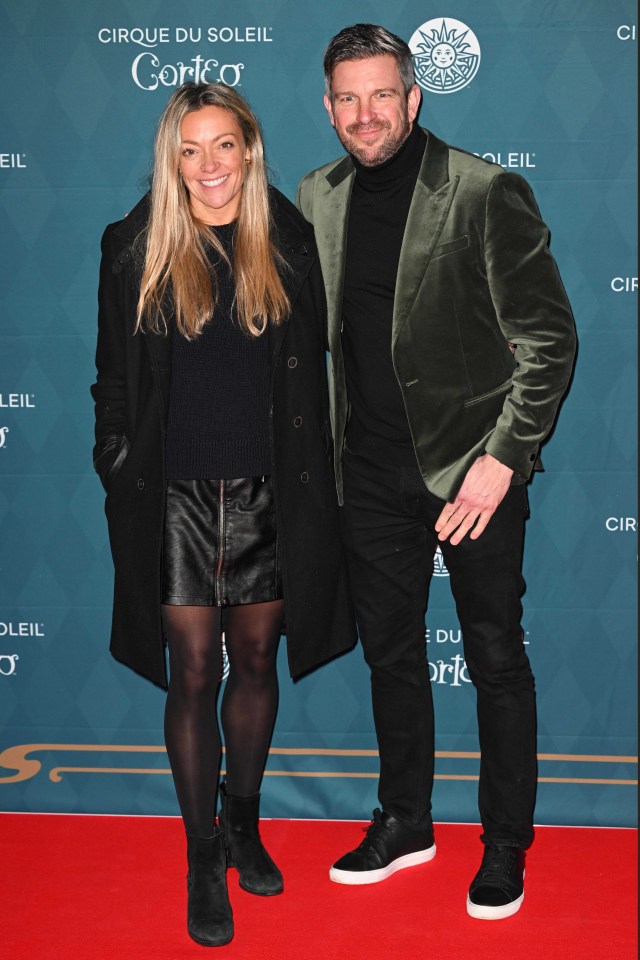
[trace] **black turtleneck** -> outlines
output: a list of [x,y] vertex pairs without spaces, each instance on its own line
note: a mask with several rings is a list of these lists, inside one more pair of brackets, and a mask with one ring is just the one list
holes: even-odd
[[348,446],[355,451],[369,438],[384,442],[392,459],[404,462],[415,457],[403,399],[392,364],[391,349],[392,320],[397,271],[405,226],[427,139],[422,129],[414,125],[410,135],[393,157],[376,167],[364,166],[352,157],[356,170],[349,212],[342,314],[343,330],[342,337],[347,385],[351,414],[346,436]]

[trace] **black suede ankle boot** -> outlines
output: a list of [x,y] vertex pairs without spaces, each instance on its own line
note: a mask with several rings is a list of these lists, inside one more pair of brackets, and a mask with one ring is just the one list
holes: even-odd
[[281,893],[284,888],[282,874],[271,858],[261,842],[258,825],[260,794],[245,798],[232,795],[227,792],[226,783],[222,782],[220,791],[222,806],[219,822],[224,833],[228,865],[237,867],[239,875],[239,884],[247,892],[262,896],[271,896]]
[[226,878],[227,865],[223,833],[219,829],[211,838],[187,837],[188,872],[187,879],[188,901],[188,913],[187,926],[190,937],[199,944],[205,946],[218,946],[226,944],[232,940],[234,932],[232,911],[228,896]]

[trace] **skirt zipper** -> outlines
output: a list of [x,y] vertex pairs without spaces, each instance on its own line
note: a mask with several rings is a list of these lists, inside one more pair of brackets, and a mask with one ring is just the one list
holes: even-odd
[[218,528],[218,556],[216,568],[216,581],[215,585],[216,599],[216,604],[221,607],[223,603],[223,587],[222,582],[223,568],[225,556],[225,526],[226,522],[225,509],[225,480],[220,479],[219,488],[219,505]]

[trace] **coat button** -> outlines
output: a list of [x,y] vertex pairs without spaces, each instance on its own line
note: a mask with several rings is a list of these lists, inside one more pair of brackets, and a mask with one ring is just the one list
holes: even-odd
[[298,362],[297,358],[292,356],[288,360],[288,367],[292,369],[296,367]]
[[308,483],[309,479],[309,475],[306,471],[301,474],[300,479],[302,483]]
[[303,419],[301,416],[298,416],[294,418],[293,423],[294,427],[298,428],[302,425]]
[[145,487],[145,483],[143,479],[139,478],[137,482],[137,486],[138,490],[142,491]]
[[536,454],[532,454],[529,456],[529,460],[533,462],[534,461],[536,460]]

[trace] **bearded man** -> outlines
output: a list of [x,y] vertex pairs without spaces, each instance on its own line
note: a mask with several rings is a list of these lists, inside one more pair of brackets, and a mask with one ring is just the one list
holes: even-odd
[[347,885],[380,882],[398,870],[428,862],[436,854],[430,801],[434,767],[434,721],[424,636],[424,618],[436,547],[442,548],[462,630],[467,669],[476,689],[481,753],[479,803],[484,849],[482,863],[468,891],[467,912],[478,919],[500,919],[514,914],[523,903],[525,852],[532,842],[537,769],[534,681],[522,639],[522,556],[528,480],[537,463],[539,445],[549,433],[571,372],[576,343],[572,313],[548,245],[549,234],[525,179],[449,145],[415,123],[421,100],[408,44],[379,25],[359,24],[342,30],[330,42],[324,58],[326,111],[348,155],[309,174],[299,186],[298,205],[315,230],[326,288],[336,480],[360,638],[371,675],[374,718],[380,754],[379,804],[363,842],[332,865],[330,879]]

